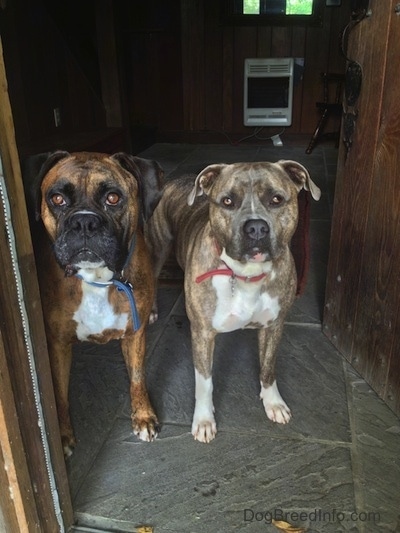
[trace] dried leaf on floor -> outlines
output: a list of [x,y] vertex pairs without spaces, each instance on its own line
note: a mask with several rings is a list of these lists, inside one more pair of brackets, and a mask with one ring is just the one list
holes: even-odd
[[272,524],[278,529],[286,533],[305,533],[307,529],[300,527],[294,526],[289,523],[284,521],[280,521],[272,520]]
[[151,526],[140,526],[136,528],[135,529],[135,533],[152,533],[154,532],[154,528]]

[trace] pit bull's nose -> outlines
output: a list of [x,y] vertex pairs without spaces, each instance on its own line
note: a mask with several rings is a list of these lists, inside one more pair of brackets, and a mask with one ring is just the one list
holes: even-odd
[[70,222],[70,229],[77,233],[83,233],[87,235],[91,235],[97,231],[100,226],[101,222],[101,218],[97,214],[90,212],[77,212],[71,217]]
[[252,239],[257,240],[263,239],[265,237],[269,234],[270,229],[268,225],[264,220],[258,219],[252,219],[247,221],[244,225],[243,229],[245,234]]

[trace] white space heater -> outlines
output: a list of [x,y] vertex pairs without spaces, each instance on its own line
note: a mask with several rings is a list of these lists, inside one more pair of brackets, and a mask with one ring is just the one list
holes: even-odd
[[294,62],[293,58],[251,58],[245,59],[244,70],[244,126],[290,126],[292,121],[293,83]]

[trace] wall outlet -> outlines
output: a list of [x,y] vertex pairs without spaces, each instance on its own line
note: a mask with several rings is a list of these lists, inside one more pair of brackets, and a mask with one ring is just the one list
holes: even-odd
[[61,125],[61,116],[60,107],[59,109],[58,107],[53,109],[53,113],[54,119],[55,127],[60,127]]

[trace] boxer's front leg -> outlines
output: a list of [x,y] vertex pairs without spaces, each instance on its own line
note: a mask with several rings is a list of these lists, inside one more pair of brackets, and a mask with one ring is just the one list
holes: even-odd
[[281,396],[276,382],[275,373],[276,350],[282,334],[283,326],[283,321],[279,324],[273,325],[268,328],[260,329],[258,333],[259,348],[260,366],[260,375],[261,389],[260,398],[262,399],[265,411],[269,419],[275,422],[285,424],[289,422],[291,417],[291,411]]
[[213,356],[215,340],[215,335],[213,332],[196,329],[191,326],[191,334],[193,357],[195,369],[195,406],[192,424],[192,434],[194,439],[204,443],[208,443],[214,439],[217,431],[214,415],[213,396],[212,370]]
[[61,439],[65,458],[71,456],[76,443],[70,417],[69,408],[69,396],[68,398],[71,365],[72,359],[72,345],[51,336],[48,340],[48,348],[50,356],[50,361],[58,416]]
[[121,339],[121,346],[130,379],[130,389],[132,412],[132,423],[134,432],[141,440],[148,441],[154,440],[157,436],[159,429],[159,425],[157,417],[152,407],[148,396],[145,379],[145,367],[144,363],[145,353],[145,340],[144,325],[138,331],[128,336]]

